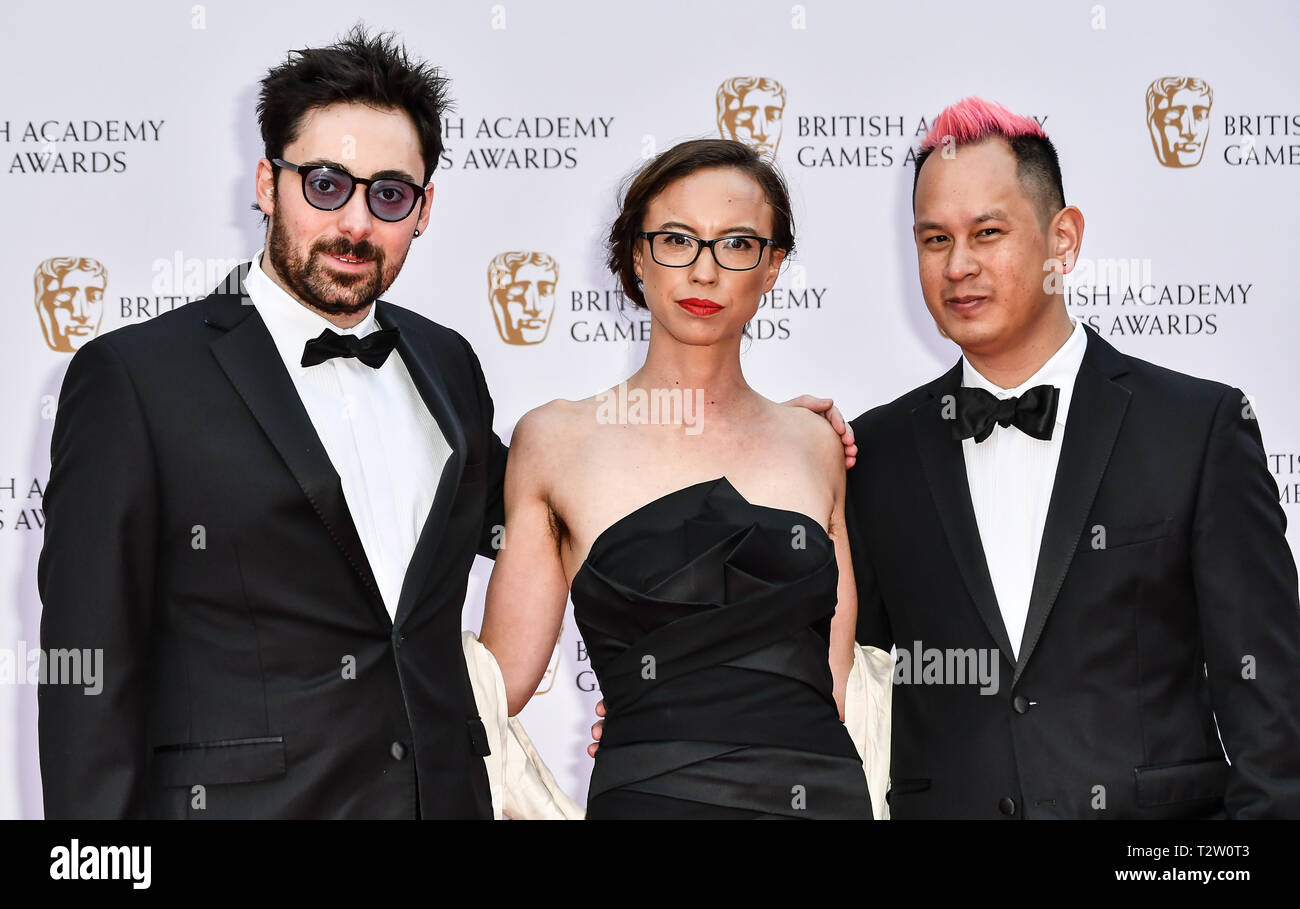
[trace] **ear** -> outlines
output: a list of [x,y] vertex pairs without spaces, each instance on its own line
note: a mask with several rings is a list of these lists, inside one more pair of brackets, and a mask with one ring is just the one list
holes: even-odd
[[770,259],[764,283],[764,294],[768,293],[772,289],[779,274],[780,268],[786,257],[788,251],[773,247],[771,249]]
[[1074,206],[1067,206],[1055,215],[1049,227],[1050,255],[1061,263],[1062,274],[1069,274],[1074,268],[1080,255],[1084,226],[1084,219],[1080,210]]
[[420,204],[420,211],[415,229],[423,234],[430,219],[431,209],[434,193],[434,186],[431,182],[425,188],[422,200]]
[[634,270],[638,278],[644,281],[643,274],[643,256],[640,242],[634,240],[632,254]]
[[262,158],[258,163],[255,174],[255,188],[257,203],[262,212],[269,217],[274,213],[275,203],[276,169],[268,159]]

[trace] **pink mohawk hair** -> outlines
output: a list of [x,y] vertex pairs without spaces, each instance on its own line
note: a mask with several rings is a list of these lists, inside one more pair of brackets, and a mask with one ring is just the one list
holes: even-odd
[[1008,140],[1028,135],[1046,138],[1044,131],[1038,123],[1032,119],[1015,114],[998,104],[975,97],[969,97],[953,104],[943,110],[934,121],[920,146],[921,153],[931,151],[941,145],[949,135],[958,146],[975,143],[993,136],[1000,136]]

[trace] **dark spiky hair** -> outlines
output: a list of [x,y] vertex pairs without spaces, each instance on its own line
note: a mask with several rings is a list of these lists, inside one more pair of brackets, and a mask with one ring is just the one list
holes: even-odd
[[339,102],[358,102],[380,109],[404,111],[412,119],[419,139],[424,165],[424,184],[428,182],[442,155],[441,118],[450,108],[447,81],[436,68],[423,61],[412,60],[392,33],[369,34],[359,22],[338,42],[328,47],[293,50],[287,54],[285,62],[271,69],[263,79],[256,111],[267,159],[282,157],[285,147],[296,139],[306,115],[314,110]]

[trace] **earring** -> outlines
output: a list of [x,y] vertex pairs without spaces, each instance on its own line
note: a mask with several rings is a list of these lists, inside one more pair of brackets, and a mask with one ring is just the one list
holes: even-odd
[[420,232],[418,228],[414,230],[414,237],[418,237],[420,234]]

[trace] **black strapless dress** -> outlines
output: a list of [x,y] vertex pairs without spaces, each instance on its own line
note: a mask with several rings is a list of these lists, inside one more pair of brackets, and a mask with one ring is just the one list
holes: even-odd
[[588,791],[587,818],[773,818],[870,819],[871,808],[860,758],[837,713],[828,656],[830,622],[836,605],[838,573],[833,544],[817,522],[799,513],[750,504],[723,477],[669,493],[617,521],[598,537],[571,585],[574,614],[602,692],[608,712]]

